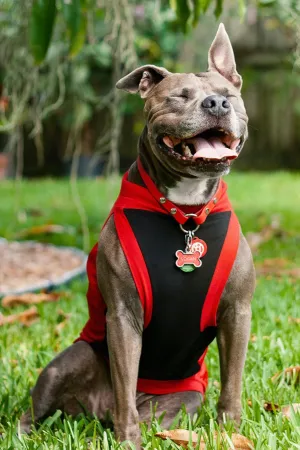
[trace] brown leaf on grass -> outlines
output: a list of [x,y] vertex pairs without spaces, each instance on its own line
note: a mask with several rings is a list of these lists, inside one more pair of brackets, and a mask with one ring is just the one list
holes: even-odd
[[275,404],[271,402],[264,402],[263,408],[264,406],[265,411],[272,412],[276,412],[280,411],[280,406],[277,404]]
[[61,332],[64,328],[66,325],[72,314],[64,312],[62,309],[57,310],[59,323],[55,326],[54,333],[57,336],[59,336]]
[[[263,406],[265,411],[274,413],[277,412],[282,412],[283,416],[288,417],[286,418],[290,419],[292,415],[292,409],[293,409],[295,413],[300,412],[300,403],[295,403],[290,405],[286,405],[281,407],[277,404],[275,404],[271,402],[264,402]],[[251,408],[252,406],[252,401],[248,399],[248,404]]]
[[72,313],[67,313],[61,309],[58,309],[57,312],[58,316],[60,316],[64,319],[68,320],[72,315]]
[[253,442],[244,436],[242,435],[233,433],[231,437],[232,442],[234,446],[235,450],[248,450],[254,448],[254,446]]
[[262,262],[255,265],[256,271],[257,276],[266,276],[283,277],[285,276],[294,279],[300,279],[300,267],[293,267],[295,268],[288,267],[293,263],[285,258],[273,258],[271,259],[266,259]]
[[[182,447],[187,448],[190,442],[193,447],[197,447],[199,436],[195,431],[190,432],[189,430],[178,429],[176,430],[165,430],[162,432],[158,433],[157,432],[155,436],[159,437],[164,440],[169,439],[176,443],[177,445],[181,445]],[[235,450],[248,450],[253,448],[253,442],[244,436],[239,434],[233,433],[231,437],[232,442]],[[201,435],[199,450],[205,450],[207,447],[204,438]],[[220,435],[225,438],[224,432]],[[218,435],[215,433],[214,438]]]
[[292,416],[292,410],[296,413],[300,413],[300,403],[294,403],[294,404],[283,406],[281,409],[283,416],[287,417],[289,420]]
[[289,318],[288,316],[288,322],[292,324],[300,324],[300,318],[295,318],[290,316]]
[[[15,359],[10,359],[10,364],[14,367],[15,367],[19,364],[19,360]],[[1,317],[0,319],[1,321]]]
[[37,320],[39,316],[38,312],[36,307],[32,307],[20,313],[9,315],[8,316],[0,315],[0,326],[3,325],[11,324],[17,322],[19,322],[26,326],[29,326]]
[[42,225],[36,226],[22,230],[15,235],[16,238],[22,238],[46,234],[63,234],[61,233],[73,234],[74,232],[74,228],[69,226],[65,226],[58,224],[44,224]]
[[[188,444],[191,442],[192,446],[195,448],[198,442],[198,435],[196,432],[182,429],[176,429],[174,430],[165,430],[161,432],[156,433],[155,436],[159,437],[164,440],[169,439],[176,443],[177,445],[181,445],[182,447],[187,448]],[[200,447],[202,449],[201,444]]]
[[17,305],[23,304],[27,305],[32,304],[38,304],[46,302],[53,302],[59,300],[62,296],[66,297],[66,293],[60,292],[52,292],[50,293],[28,293],[16,295],[9,295],[5,296],[2,300],[2,307],[7,308],[13,307]]
[[[281,411],[280,410],[280,406],[271,402],[264,402],[263,407],[266,411],[271,412]],[[247,403],[251,408],[253,405],[252,400],[250,399],[248,399]]]
[[54,330],[54,334],[57,336],[59,336],[61,332],[65,326],[67,322],[66,320],[65,320],[61,322],[56,325]]
[[281,229],[280,224],[280,217],[276,215],[271,217],[271,223],[262,228],[259,232],[250,232],[246,234],[246,238],[250,247],[253,253],[258,250],[259,246],[275,237],[282,237],[287,233]]
[[40,217],[44,215],[44,212],[41,210],[37,208],[27,208],[24,210],[28,216],[35,217]]
[[300,381],[300,366],[295,366],[284,369],[284,371],[276,373],[271,379],[273,383],[279,381],[283,378],[288,383],[289,383],[293,382],[298,384]]

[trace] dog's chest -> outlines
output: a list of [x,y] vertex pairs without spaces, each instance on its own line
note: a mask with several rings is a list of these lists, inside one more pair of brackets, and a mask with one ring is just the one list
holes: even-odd
[[176,260],[175,254],[177,250],[185,250],[185,236],[178,223],[169,215],[142,210],[132,209],[125,209],[124,213],[129,223],[142,254],[150,280],[152,292],[152,313],[150,322],[143,335],[143,347],[140,365],[140,377],[151,379],[181,379],[192,375],[199,370],[198,360],[215,336],[215,327],[209,327],[200,333],[200,325],[204,303],[216,269],[228,231],[231,213],[227,211],[210,215],[194,235],[206,242],[207,251],[202,260],[202,265],[191,272],[184,272],[174,264]]
[[199,181],[198,179],[191,179],[185,178],[180,181],[173,187],[168,189],[167,194],[168,199],[174,203],[180,205],[198,205],[207,203],[209,199],[207,193],[207,188],[208,180],[204,179]]

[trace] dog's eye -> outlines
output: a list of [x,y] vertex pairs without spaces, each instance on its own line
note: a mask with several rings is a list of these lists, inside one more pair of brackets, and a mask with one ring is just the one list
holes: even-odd
[[184,94],[180,93],[181,94],[173,94],[169,97],[177,99],[179,98],[188,99],[188,96]]
[[190,98],[191,97],[191,93],[189,89],[184,88],[182,91],[174,92],[171,96],[171,97],[176,98],[181,98],[185,99],[185,100]]

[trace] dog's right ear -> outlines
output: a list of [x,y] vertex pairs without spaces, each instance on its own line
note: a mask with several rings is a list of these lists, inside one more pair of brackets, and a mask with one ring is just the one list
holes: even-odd
[[149,94],[152,89],[163,79],[172,74],[164,68],[153,65],[145,65],[136,69],[118,81],[116,85],[117,88],[127,91],[131,93],[140,93],[141,98],[146,98]]

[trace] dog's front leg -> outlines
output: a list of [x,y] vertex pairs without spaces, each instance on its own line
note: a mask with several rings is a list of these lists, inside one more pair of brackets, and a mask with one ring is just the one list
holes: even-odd
[[138,372],[141,349],[143,322],[143,311],[137,290],[116,232],[113,217],[111,217],[101,233],[98,249],[97,264],[97,275],[98,283],[107,307],[107,333],[110,367],[115,402],[114,415],[114,427],[116,435],[121,441],[130,440],[140,449],[140,438],[139,421],[136,403],[136,395]]
[[221,384],[221,392],[218,404],[218,421],[223,422],[227,419],[231,419],[238,423],[240,422],[241,410],[241,400],[242,378],[250,330],[251,314],[250,307],[243,311],[236,311],[233,307],[228,313],[227,319],[219,326],[217,338],[220,360]]
[[255,273],[253,265],[251,253],[245,238],[242,235],[236,260],[220,303],[217,320],[218,324],[217,338],[220,360],[221,384],[221,392],[218,405],[218,421],[222,422],[227,418],[239,423],[241,414],[241,400],[242,378],[246,355],[250,332],[251,316],[251,300],[253,295],[255,284]]
[[114,311],[108,311],[107,318],[107,332],[111,374],[115,401],[114,420],[114,425],[116,434],[121,441],[126,440],[131,440],[139,449],[140,445],[140,436],[138,412],[136,406],[136,393],[139,362],[141,350],[141,333],[136,329],[128,315],[127,311],[121,308]]

